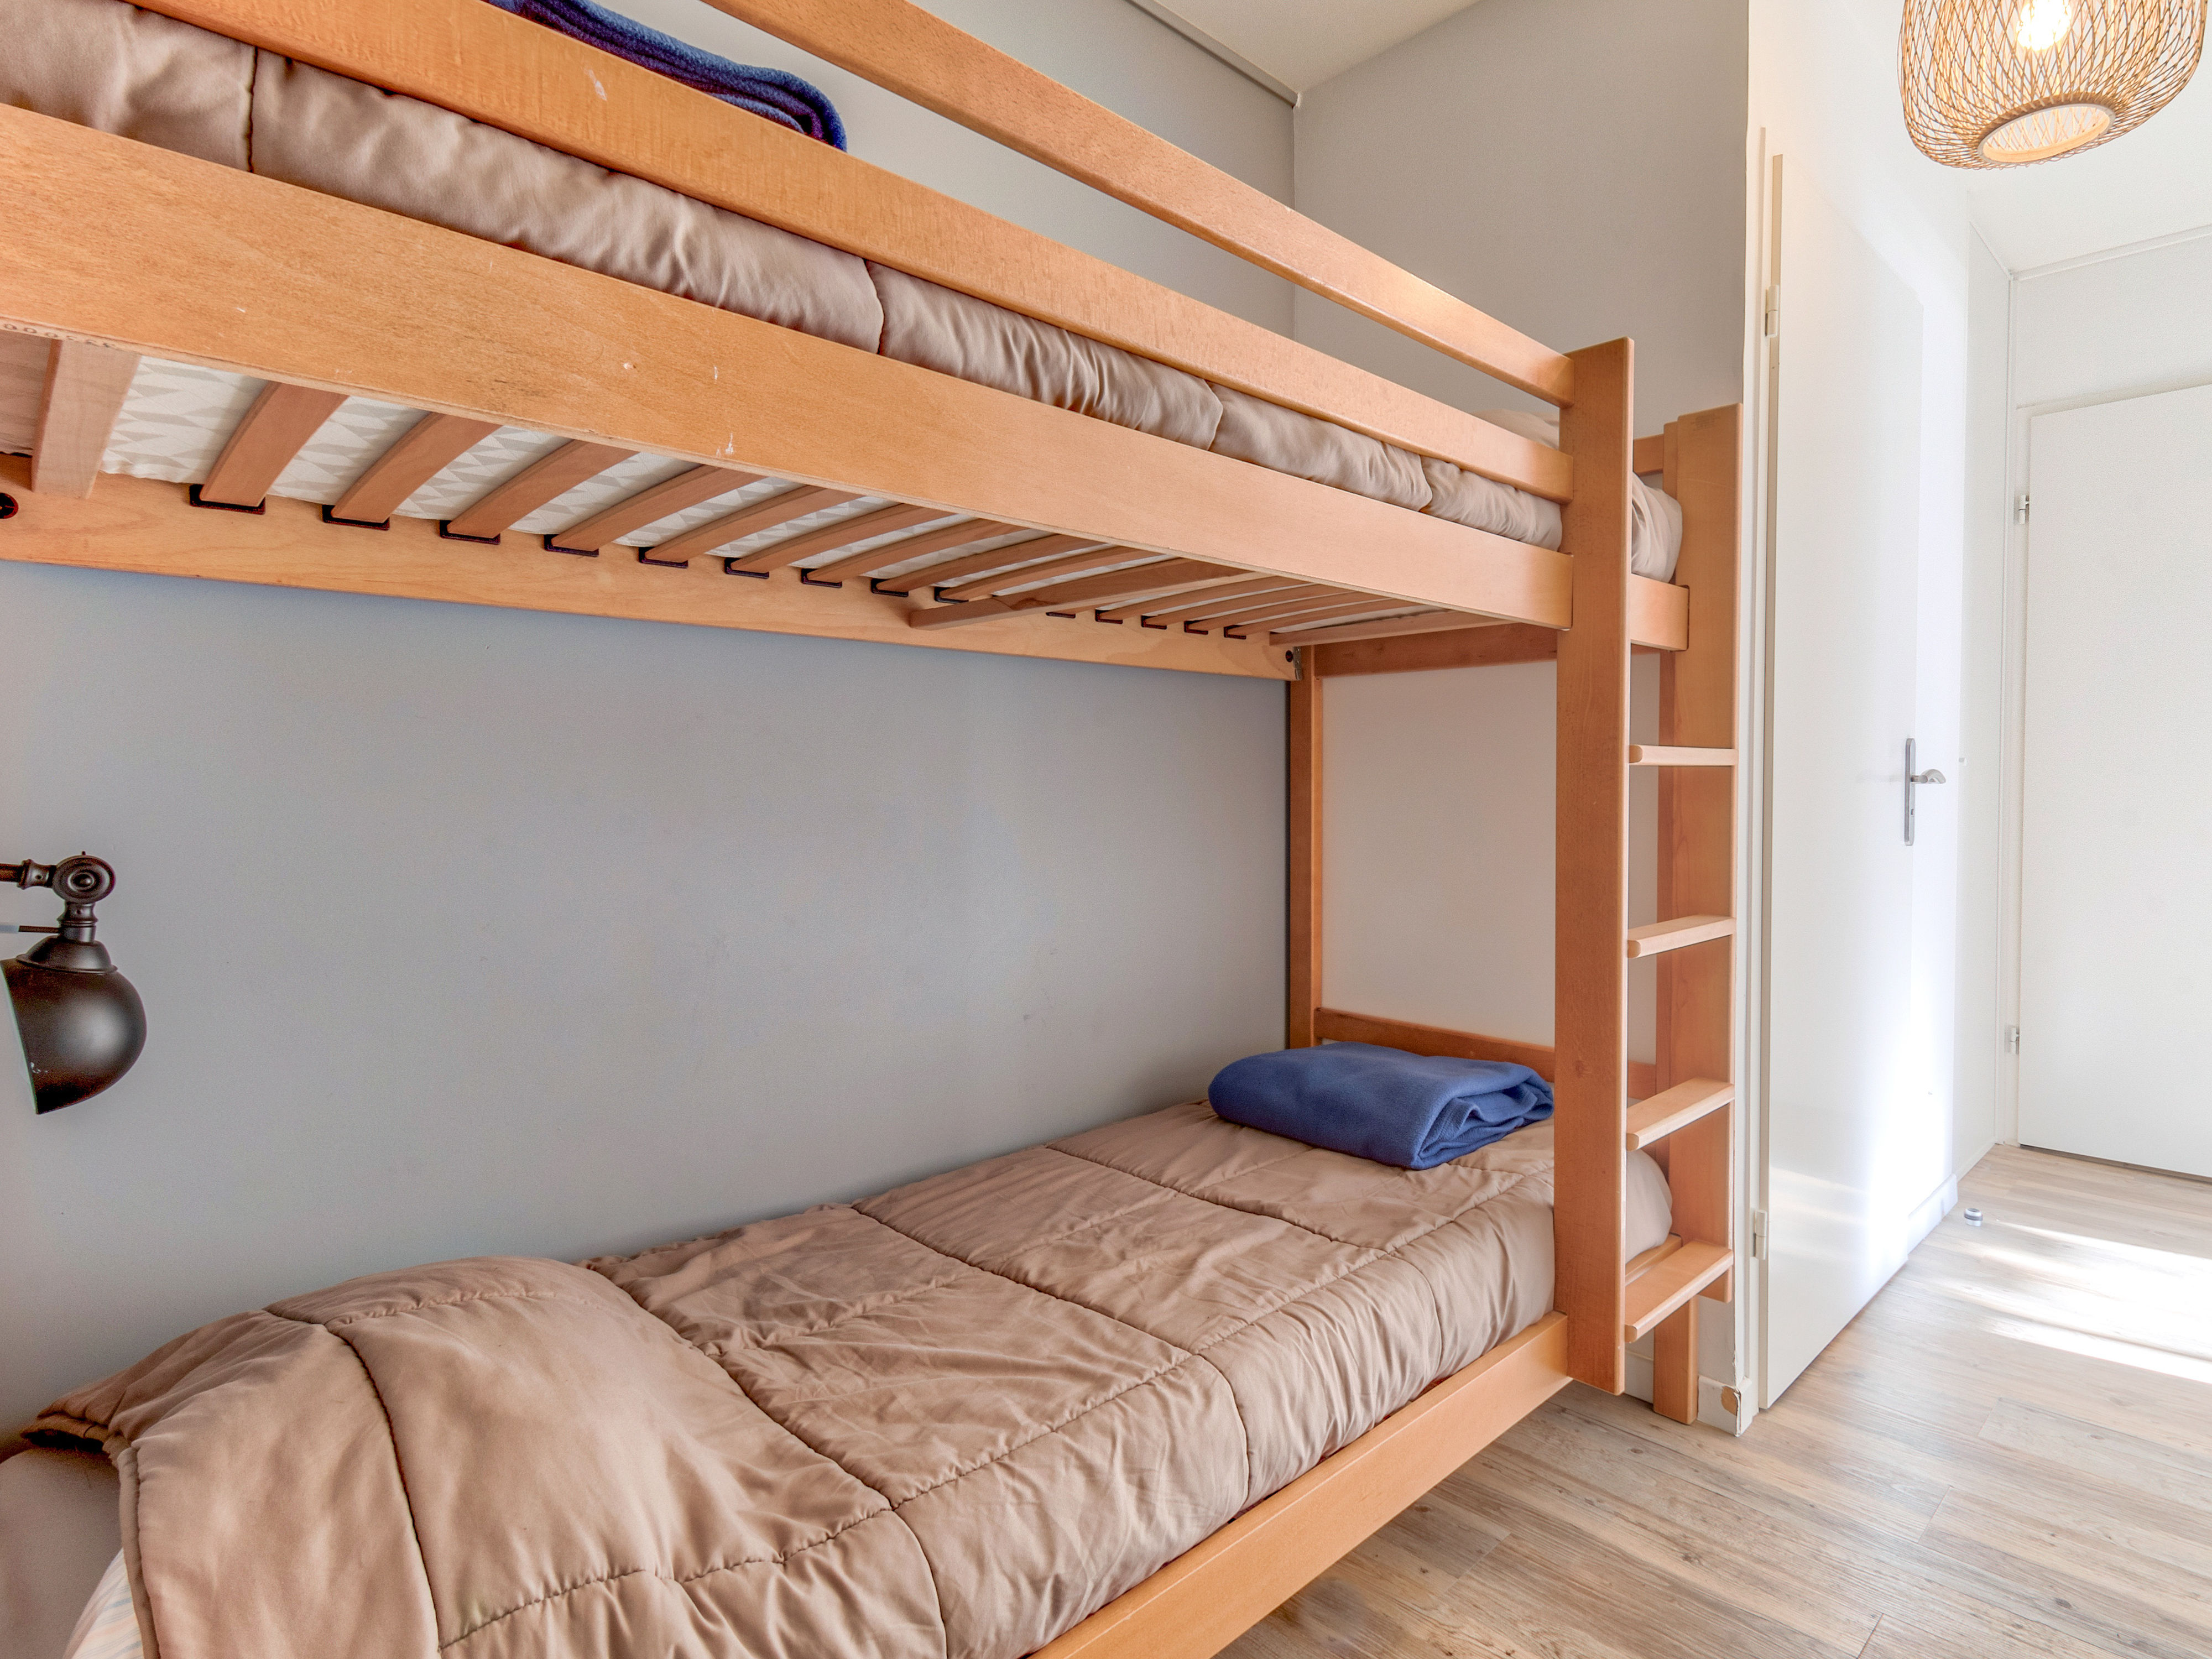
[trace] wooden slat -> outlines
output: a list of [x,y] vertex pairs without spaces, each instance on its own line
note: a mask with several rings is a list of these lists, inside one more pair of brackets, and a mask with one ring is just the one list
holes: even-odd
[[1013,532],[1019,526],[979,520],[969,520],[816,568],[810,574],[818,583],[837,582],[872,574],[893,565]]
[[1316,586],[1297,591],[1289,599],[1271,599],[1256,606],[1218,616],[1189,617],[1183,625],[1194,631],[1232,630],[1236,637],[1254,637],[1281,626],[1316,626],[1323,619],[1370,613],[1391,608],[1395,602],[1340,588]]
[[1090,623],[1022,617],[937,635],[908,628],[909,601],[852,584],[840,589],[805,583],[787,569],[759,580],[730,580],[710,562],[680,571],[656,570],[624,559],[582,559],[545,550],[533,539],[494,547],[442,539],[432,521],[395,517],[388,532],[373,535],[323,524],[314,505],[272,496],[262,517],[194,510],[178,485],[112,475],[89,500],[28,493],[28,462],[0,456],[0,489],[23,492],[20,512],[0,523],[0,557],[58,565],[720,628],[848,639],[899,646],[1125,665],[1282,680],[1291,676],[1282,655],[1261,646],[1167,631],[1098,627]]
[[[381,0],[374,6],[302,6],[295,0],[163,0],[157,9],[228,35],[455,112],[561,150],[1261,397],[1561,501],[1571,493],[1571,462],[1558,452],[1073,250],[640,68],[473,0]],[[827,27],[850,42],[859,22],[829,8]]]
[[[696,528],[655,545],[650,550],[653,561],[662,563],[684,562],[742,538],[854,500],[856,492],[821,486],[802,485],[741,507]],[[726,559],[724,568],[730,573],[765,571],[786,562],[776,545],[742,557]]]
[[[1174,619],[1194,632],[1271,623],[1277,619],[1318,611],[1333,605],[1349,603],[1355,596],[1347,590],[1318,584],[1296,584],[1276,588],[1273,592],[1249,596]],[[1378,601],[1362,599],[1371,609]]]
[[1735,752],[1733,749],[1631,744],[1628,752],[1628,763],[1632,766],[1663,767],[1725,767],[1735,764]]
[[332,518],[354,523],[383,524],[410,496],[475,444],[498,429],[496,422],[435,414],[424,416],[364,471],[330,508]]
[[1557,656],[1560,631],[1518,624],[1502,624],[1486,628],[1337,644],[1327,643],[1308,647],[1306,656],[1313,672],[1324,676],[1429,671],[1437,669],[1553,661]]
[[1632,959],[1654,956],[1731,935],[1735,927],[1733,919],[1726,916],[1699,915],[1672,919],[1626,929],[1626,957]]
[[[1314,1015],[1316,1036],[1329,1040],[1367,1042],[1424,1054],[1503,1061],[1527,1066],[1547,1081],[1556,1081],[1555,1050],[1549,1046],[1322,1007]],[[1632,1097],[1657,1093],[1655,1067],[1649,1062],[1630,1060],[1627,1065],[1626,1088]]]
[[1322,942],[1324,702],[1319,680],[1303,673],[1292,681],[1287,691],[1287,860],[1285,1047],[1310,1047],[1327,1034],[1320,1029],[1323,989]]
[[1216,1653],[1565,1385],[1563,1333],[1558,1316],[1548,1316],[1431,1389],[1037,1652],[1034,1659],[1191,1659]]
[[1621,953],[1627,905],[1630,555],[1630,414],[1633,405],[1633,348],[1624,339],[1577,353],[1577,401],[1562,412],[1562,442],[1577,458],[1579,489],[1564,511],[1563,543],[1573,558],[1573,625],[1559,639],[1556,688],[1554,1042],[1560,1056],[1555,1085],[1555,1305],[1569,1316],[1569,1368],[1579,1379],[1613,1394],[1625,1386],[1620,1327],[1626,1067],[1625,963]]
[[140,360],[137,353],[58,339],[50,344],[32,443],[33,459],[31,488],[41,493],[82,496],[89,495],[100,475],[104,453]]
[[964,626],[995,617],[1036,611],[1078,611],[1117,605],[1143,596],[1204,585],[1242,574],[1233,568],[1191,560],[1166,560],[1006,595],[915,611],[909,619],[917,630]]
[[946,604],[957,604],[992,595],[1011,588],[1029,586],[1059,578],[1094,571],[1106,566],[1127,563],[1149,557],[1144,551],[1109,544],[1056,558],[1034,562],[954,585],[935,584],[937,599]]
[[227,441],[199,491],[201,501],[243,507],[259,505],[279,475],[344,400],[343,393],[274,381],[264,386]]
[[1683,586],[1632,574],[1627,588],[1627,621],[1629,637],[1635,643],[1671,651],[1684,649],[1688,642],[1689,593]]
[[498,485],[446,524],[453,536],[483,539],[498,537],[515,523],[580,484],[636,453],[633,448],[573,439]]
[[[9,236],[0,241],[0,325],[83,338],[216,367],[650,452],[1143,548],[1543,625],[1564,625],[1571,605],[1569,557],[1318,484],[277,181],[0,106],[0,165],[9,177]],[[295,8],[299,15],[387,13],[381,8]]]
[[1731,1267],[1731,1254],[1724,1245],[1686,1241],[1681,1249],[1639,1277],[1626,1291],[1620,1335],[1625,1341],[1636,1341],[1690,1297]]
[[1662,472],[1664,465],[1665,439],[1662,434],[1634,439],[1632,449],[1632,470],[1639,475]]
[[[890,506],[779,543],[779,549],[787,555],[787,562],[794,562],[819,554],[945,518],[942,508],[901,504]],[[858,556],[864,560],[875,560],[879,565],[900,562],[892,556],[899,544],[895,544],[878,552]],[[821,582],[839,580],[820,573],[836,568],[833,564],[807,572],[808,580]],[[919,556],[917,553],[908,553],[907,557]]]
[[578,524],[554,534],[549,540],[556,551],[595,554],[620,538],[658,520],[757,482],[760,475],[702,465],[612,503]]
[[1627,1115],[1626,1144],[1631,1150],[1644,1150],[1713,1112],[1731,1104],[1734,1097],[1733,1084],[1705,1079],[1691,1079],[1632,1105]]
[[1244,183],[904,0],[709,0],[733,15],[1405,335],[1558,405],[1573,397],[1573,369],[1568,360]]
[[[1486,620],[1454,611],[1316,627],[1296,627],[1274,631],[1269,635],[1274,644],[1283,647],[1324,644],[1481,628],[1489,625]],[[1243,637],[1239,629],[1228,629],[1231,637]]]
[[1259,577],[1195,593],[1139,602],[1099,613],[1101,621],[1124,622],[1157,617],[1181,621],[1202,620],[1206,615],[1235,615],[1240,608],[1255,608],[1270,598],[1296,592],[1302,586],[1279,577]]
[[933,564],[908,574],[901,580],[916,587],[940,588],[976,574],[1006,569],[1012,566],[1038,563],[1046,558],[1077,550],[1106,544],[1101,538],[1051,534]]
[[[1689,593],[1690,619],[1687,648],[1662,658],[1659,737],[1673,750],[1733,756],[1737,740],[1737,599],[1741,552],[1741,410],[1733,406],[1684,416],[1667,427],[1666,489],[1683,505],[1683,543],[1676,574]],[[1738,768],[1668,765],[1658,772],[1658,902],[1661,915],[1729,914],[1735,908]],[[1662,1080],[1670,1085],[1693,1079],[1729,1079],[1735,1076],[1741,952],[1733,946],[1666,954],[1656,963],[1657,1036]],[[1672,1135],[1667,1144],[1676,1225],[1688,1237],[1723,1245],[1733,1240],[1741,1200],[1735,1177],[1734,1107],[1714,1110]],[[1725,1301],[1732,1292],[1732,1276],[1723,1275],[1704,1293]]]

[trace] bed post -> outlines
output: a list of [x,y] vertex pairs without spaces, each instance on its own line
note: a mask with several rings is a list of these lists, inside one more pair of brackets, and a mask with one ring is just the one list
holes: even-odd
[[1575,401],[1562,410],[1562,446],[1575,458],[1575,495],[1565,509],[1564,548],[1571,555],[1572,620],[1559,639],[1557,674],[1555,1012],[1556,1089],[1556,1306],[1569,1320],[1568,1370],[1575,1377],[1616,1395],[1623,1389],[1623,1190],[1626,1123],[1626,996],[1630,637],[1628,629],[1633,345],[1624,338],[1573,353]]
[[1287,684],[1288,738],[1287,774],[1288,805],[1285,1048],[1311,1046],[1316,1042],[1315,1013],[1322,1004],[1322,684],[1310,653],[1301,652],[1298,677]]

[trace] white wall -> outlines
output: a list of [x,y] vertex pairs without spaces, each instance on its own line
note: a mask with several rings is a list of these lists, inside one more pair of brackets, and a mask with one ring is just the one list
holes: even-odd
[[2021,409],[2033,409],[2212,382],[2212,228],[2158,246],[2021,274],[2017,290],[2014,397]]
[[[1283,691],[1269,683],[1,564],[0,845],[8,858],[94,850],[119,870],[102,933],[145,997],[152,1035],[140,1066],[106,1096],[39,1119],[19,1066],[0,1071],[0,1433],[52,1397],[206,1320],[356,1273],[463,1253],[619,1250],[866,1191],[1097,1121],[1192,1097],[1225,1060],[1281,1041]],[[973,1],[946,13],[1270,190],[1287,189],[1290,131],[1285,106],[1120,0]],[[817,70],[853,120],[854,149],[1267,322],[1288,322],[1283,289],[1028,164],[994,164],[969,136]],[[630,0],[630,10],[752,60],[805,66],[690,0]],[[46,921],[51,904],[17,895],[0,918]]]

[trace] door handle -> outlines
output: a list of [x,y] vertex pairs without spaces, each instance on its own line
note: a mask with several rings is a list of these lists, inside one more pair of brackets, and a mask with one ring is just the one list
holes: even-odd
[[1920,786],[1942,784],[1948,781],[1942,772],[1932,768],[1923,771],[1917,770],[1917,742],[1908,738],[1905,747],[1904,841],[1907,846],[1914,845],[1916,823],[1916,790]]

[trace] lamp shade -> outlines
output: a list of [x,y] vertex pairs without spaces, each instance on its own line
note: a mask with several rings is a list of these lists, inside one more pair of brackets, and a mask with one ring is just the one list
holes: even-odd
[[134,987],[115,969],[104,945],[53,938],[21,956],[1,963],[31,1079],[37,1113],[47,1113],[99,1093],[123,1076],[140,1055],[147,1035],[143,1005]]
[[2084,150],[2132,131],[2172,100],[2191,80],[2202,54],[2207,0],[1905,0],[1900,33],[1899,79],[1906,126],[1917,147],[1939,163],[1968,168],[2019,166]]

